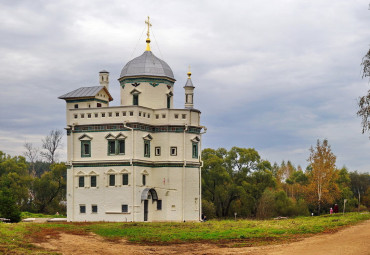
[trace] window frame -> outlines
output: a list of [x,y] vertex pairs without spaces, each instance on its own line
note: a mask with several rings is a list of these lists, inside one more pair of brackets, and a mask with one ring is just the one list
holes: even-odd
[[142,185],[145,186],[146,186],[146,175],[144,174],[142,174]]
[[177,147],[175,146],[171,146],[170,149],[170,156],[177,156]]
[[159,146],[155,147],[155,156],[161,156],[161,148],[162,147]]
[[85,187],[85,176],[78,176],[78,187],[81,188]]
[[[108,186],[111,187],[115,187],[116,185],[116,174],[109,174],[108,177],[109,175],[108,179],[109,177],[108,182]],[[113,186],[112,184],[113,182]]]
[[[97,187],[97,175],[91,175],[90,178],[90,187],[94,188]],[[92,182],[93,178],[94,176],[95,178],[95,186],[93,186],[93,180]]]
[[128,213],[128,204],[122,204],[121,207],[121,212],[124,213]]
[[[129,184],[129,174],[127,173],[123,173],[122,176],[122,185],[124,186],[128,186]],[[126,183],[125,181],[126,179]]]
[[[92,204],[94,205],[91,205],[91,213],[96,214],[98,213],[98,206],[96,204]],[[94,206],[96,209],[96,211],[94,211]]]
[[144,140],[144,157],[150,157],[150,140]]
[[192,158],[199,158],[199,152],[198,143],[196,142],[192,142]]
[[[81,157],[91,157],[91,141],[89,140],[81,140]],[[88,153],[86,153],[86,150],[85,145],[88,145]]]
[[139,94],[133,94],[133,105],[134,105],[138,106],[139,104]]
[[84,204],[80,204],[79,207],[79,213],[82,214],[86,214],[86,205]]
[[157,200],[157,210],[162,210],[162,200]]

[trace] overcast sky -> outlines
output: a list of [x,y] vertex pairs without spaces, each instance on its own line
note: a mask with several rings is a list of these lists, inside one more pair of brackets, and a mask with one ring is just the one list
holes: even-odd
[[[111,80],[110,89],[114,100],[110,105],[119,105],[119,72],[128,61],[142,54],[145,49],[145,19],[149,14],[153,25],[152,52],[170,65],[177,80],[175,84],[175,108],[184,108],[184,87],[188,65],[192,65],[192,80],[195,87],[195,108],[202,110],[201,121],[209,130],[203,137],[203,146],[213,148],[237,146],[256,149],[264,159],[279,163],[283,160],[291,160],[294,165],[306,168],[310,145],[316,145],[317,139],[328,139],[337,160],[337,167],[347,166],[350,171],[368,172],[370,168],[370,142],[368,134],[361,134],[361,120],[356,115],[358,97],[365,94],[370,87],[368,81],[361,78],[361,60],[370,46],[369,0],[286,0],[264,1],[257,0],[243,1],[152,1],[86,1],[32,1],[2,0],[0,6],[0,149],[11,155],[22,155],[24,142],[31,142],[36,146],[41,146],[41,140],[51,129],[61,129],[65,127],[65,102],[57,97],[80,87],[98,85],[98,72],[104,69],[109,70]],[[59,158],[65,161],[66,139]]]

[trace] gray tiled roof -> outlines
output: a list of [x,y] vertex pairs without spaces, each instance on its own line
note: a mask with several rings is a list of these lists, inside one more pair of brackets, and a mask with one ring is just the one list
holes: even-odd
[[168,77],[174,80],[174,76],[172,71],[168,64],[164,61],[158,58],[150,51],[146,51],[140,56],[135,58],[127,63],[123,68],[121,72],[120,78],[124,77],[139,76],[144,75],[151,76]]
[[103,86],[96,86],[92,87],[82,87],[73,91],[63,95],[57,98],[61,99],[80,98],[91,97],[95,97],[97,93],[103,89],[105,87]]
[[185,87],[194,87],[192,82],[190,78],[188,78],[186,82]]

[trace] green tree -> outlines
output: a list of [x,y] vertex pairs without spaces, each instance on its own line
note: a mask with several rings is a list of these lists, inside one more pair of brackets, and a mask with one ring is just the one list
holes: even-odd
[[38,212],[45,213],[49,213],[53,214],[59,211],[63,211],[63,206],[59,203],[65,199],[66,185],[66,165],[63,163],[59,163],[51,165],[51,171],[45,172],[40,178],[36,178],[33,184],[34,200],[34,204]]
[[7,190],[12,193],[12,197],[19,208],[24,209],[27,207],[29,200],[29,190],[32,179],[28,174],[27,165],[25,158],[20,156],[16,157],[12,157],[0,151],[0,190]]
[[16,201],[13,194],[10,190],[6,188],[2,188],[0,191],[0,217],[10,219],[11,222],[19,222],[21,218],[21,213],[19,209],[19,206],[17,206]]
[[351,180],[351,189],[354,194],[357,198],[358,200],[358,207],[359,209],[362,201],[361,199],[363,195],[364,195],[366,191],[370,186],[370,177],[369,173],[358,173],[356,170],[355,172],[351,172],[349,175]]

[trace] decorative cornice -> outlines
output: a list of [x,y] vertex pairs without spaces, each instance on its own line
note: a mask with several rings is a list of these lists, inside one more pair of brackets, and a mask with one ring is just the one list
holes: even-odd
[[[69,166],[66,168],[79,167],[102,167],[123,166],[131,166],[130,161],[122,161],[120,162],[76,162]],[[134,161],[133,166],[149,167],[153,168],[170,167],[184,167],[184,163],[182,162],[157,162],[149,161],[145,162]],[[188,168],[198,168],[202,165],[198,162],[187,162],[185,167]]]
[[95,98],[88,98],[86,99],[75,99],[69,100],[71,99],[66,99],[67,104],[68,103],[72,103],[87,102],[95,101],[105,103],[107,104],[109,102],[107,101]]
[[156,77],[150,78],[152,77],[140,77],[138,78],[127,78],[119,80],[121,87],[124,88],[126,84],[132,84],[130,85],[137,83],[148,83],[152,86],[155,87],[161,84],[165,84],[172,87],[174,85],[174,81],[169,80]]
[[[73,133],[104,132],[117,131],[129,131],[130,129],[124,127],[124,125],[119,123],[115,124],[106,124],[84,125],[78,125],[74,126]],[[146,132],[157,133],[167,132],[180,133],[184,132],[186,126],[168,125],[162,125],[158,126],[150,125],[139,123],[128,123],[127,125],[135,130],[144,131]],[[198,127],[190,126],[186,132],[186,133],[190,133],[199,134],[202,128]]]

